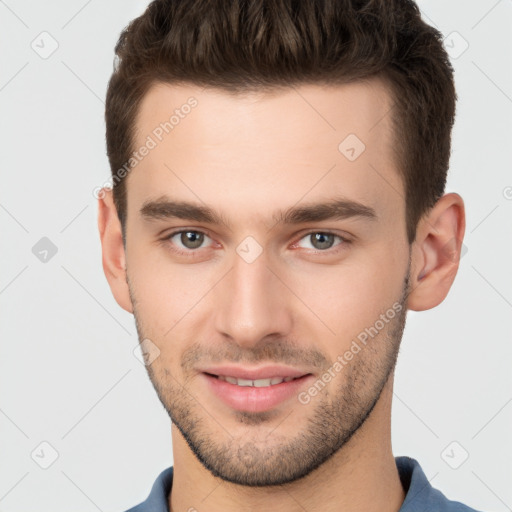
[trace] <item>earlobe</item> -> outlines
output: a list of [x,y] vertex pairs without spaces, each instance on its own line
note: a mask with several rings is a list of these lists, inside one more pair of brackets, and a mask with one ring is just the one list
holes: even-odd
[[419,311],[430,309],[440,304],[447,295],[456,275],[460,261],[462,242],[465,230],[465,216],[463,199],[457,194],[452,193],[443,195],[426,216],[418,223],[416,239],[412,248],[411,286],[407,301],[408,309]]
[[121,226],[113,199],[112,189],[103,188],[98,201],[98,226],[102,248],[102,263],[105,275],[115,299],[120,306],[128,312],[133,313],[133,309],[128,288],[126,270],[126,260],[125,249],[123,244]]

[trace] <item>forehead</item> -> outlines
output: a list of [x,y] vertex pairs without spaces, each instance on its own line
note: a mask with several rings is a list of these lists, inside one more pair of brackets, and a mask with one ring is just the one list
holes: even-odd
[[303,85],[267,92],[253,92],[234,95],[221,90],[189,85],[156,84],[148,91],[140,105],[135,126],[134,151],[149,147],[143,158],[138,159],[129,176],[127,191],[129,205],[139,206],[146,201],[166,194],[208,204],[216,208],[237,207],[240,215],[271,213],[276,207],[284,208],[305,198],[309,201],[328,197],[332,192],[382,208],[403,202],[402,184],[395,163],[391,123],[391,98],[383,81],[374,80],[333,86]]
[[[383,80],[375,78],[366,81],[336,85],[307,84],[265,91],[233,93],[213,88],[204,88],[194,84],[178,85],[155,83],[141,101],[135,123],[136,133],[136,144],[143,141],[143,137],[169,121],[175,137],[181,144],[187,139],[194,143],[224,144],[233,140],[252,146],[258,141],[295,142],[291,139],[303,134],[306,127],[308,134],[321,135],[326,143],[330,134],[334,141],[349,130],[368,142],[373,142],[390,128],[388,113],[391,107],[391,99],[388,88]],[[290,135],[281,129],[285,127],[296,128]],[[194,130],[194,141],[190,140],[188,127]],[[375,136],[370,134],[376,127]],[[186,136],[181,138],[180,133]]]

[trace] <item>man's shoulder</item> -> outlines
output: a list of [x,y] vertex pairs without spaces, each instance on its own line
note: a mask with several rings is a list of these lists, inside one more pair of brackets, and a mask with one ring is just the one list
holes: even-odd
[[172,487],[173,473],[173,467],[171,466],[161,472],[156,479],[146,500],[133,507],[125,512],[169,512],[168,501],[168,496]]
[[413,458],[405,456],[395,457],[396,464],[403,486],[406,491],[406,496],[399,512],[422,512],[426,511],[437,512],[481,512],[460,502],[448,499],[442,492],[432,487],[418,461]]

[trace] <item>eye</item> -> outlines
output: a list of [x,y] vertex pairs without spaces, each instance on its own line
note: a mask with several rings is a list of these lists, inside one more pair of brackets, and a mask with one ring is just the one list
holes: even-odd
[[[182,230],[171,232],[161,240],[170,246],[171,250],[182,255],[192,255],[198,252],[197,249],[206,248],[202,247],[206,239],[212,239],[205,233],[198,230]],[[339,250],[342,250],[347,245],[351,243],[349,239],[331,232],[319,231],[314,231],[307,234],[291,247],[300,247],[313,250],[317,252],[330,253],[337,252],[337,249],[330,251],[333,247],[341,246]],[[302,240],[309,241],[310,247],[301,245]],[[335,244],[336,238],[341,242]]]
[[[305,248],[310,248],[314,250],[322,252],[326,252],[334,246],[335,247],[341,245],[349,244],[351,241],[337,234],[321,231],[323,232],[310,232],[300,240],[305,240],[310,242],[311,246]],[[339,239],[341,242],[335,245],[334,244],[335,239]],[[296,244],[300,246],[300,241]]]
[[183,230],[181,231],[176,231],[166,236],[163,240],[168,241],[173,245],[177,245],[177,252],[189,252],[194,250],[200,248],[206,238],[210,238],[206,234],[200,231],[194,230]]

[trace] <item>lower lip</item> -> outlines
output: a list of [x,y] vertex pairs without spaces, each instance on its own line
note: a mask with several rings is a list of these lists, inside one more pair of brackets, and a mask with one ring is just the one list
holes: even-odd
[[239,411],[256,412],[261,412],[270,410],[292,397],[297,396],[299,391],[313,376],[308,375],[286,382],[265,387],[241,386],[224,381],[205,373],[200,374],[205,378],[211,390],[226,404],[230,407]]

